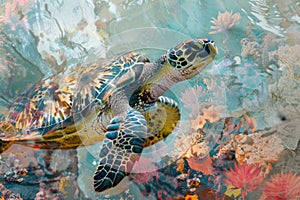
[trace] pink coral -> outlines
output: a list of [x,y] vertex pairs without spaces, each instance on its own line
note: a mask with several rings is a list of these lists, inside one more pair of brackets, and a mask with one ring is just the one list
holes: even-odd
[[215,25],[210,27],[212,28],[211,29],[216,31],[209,32],[209,34],[214,34],[224,32],[230,29],[237,24],[239,24],[241,18],[239,13],[237,13],[233,14],[232,11],[228,12],[228,11],[223,12],[225,13],[220,13],[219,11],[217,19],[216,18],[212,18],[211,22]]
[[290,171],[288,174],[286,174],[282,172],[271,176],[271,182],[266,182],[263,191],[263,196],[267,199],[291,199],[289,200],[295,199],[299,199],[300,197],[300,176],[298,176]]
[[242,196],[244,199],[247,195],[247,193],[257,189],[258,185],[262,182],[264,178],[263,175],[261,168],[254,164],[249,165],[245,163],[241,164],[243,165],[237,165],[235,162],[234,167],[234,169],[230,169],[230,170],[225,172],[226,178],[224,179],[225,183],[242,189]]
[[146,184],[154,177],[158,177],[157,167],[154,165],[153,164],[153,159],[145,157],[140,157],[139,161],[135,164],[133,170],[131,170],[135,173],[132,173],[131,178],[137,183],[142,184]]
[[0,22],[4,22],[5,24],[9,24],[11,28],[11,30],[15,31],[17,26],[23,26],[26,30],[30,27],[29,26],[27,22],[26,17],[23,12],[23,10],[30,2],[30,0],[14,0],[10,3],[6,3],[5,8],[5,17],[1,17],[0,20]]

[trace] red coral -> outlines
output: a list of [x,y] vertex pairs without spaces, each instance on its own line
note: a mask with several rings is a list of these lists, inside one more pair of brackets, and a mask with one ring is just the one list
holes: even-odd
[[282,172],[271,176],[271,182],[266,182],[266,183],[262,191],[265,198],[266,199],[276,199],[274,200],[281,199],[289,199],[291,200],[300,198],[300,176],[298,176],[290,171],[287,175]]
[[245,163],[241,164],[243,165],[237,165],[236,162],[234,165],[234,169],[231,168],[230,170],[225,172],[226,178],[224,179],[225,183],[242,189],[242,195],[244,199],[247,195],[247,193],[257,189],[258,185],[262,182],[264,178],[263,175],[261,168],[257,165],[253,164],[249,165]]

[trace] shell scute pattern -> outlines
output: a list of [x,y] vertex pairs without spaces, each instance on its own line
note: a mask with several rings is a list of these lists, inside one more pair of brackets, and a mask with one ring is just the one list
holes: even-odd
[[144,57],[132,52],[124,56],[118,57],[112,61],[102,61],[72,69],[56,75],[44,81],[41,81],[18,97],[11,106],[7,121],[13,125],[15,134],[7,135],[5,139],[24,139],[46,134],[51,134],[56,131],[63,129],[74,124],[74,115],[80,113],[83,117],[90,112],[89,108],[95,103],[104,105],[113,91],[122,83],[122,79],[134,65],[143,65],[145,61]]
[[28,90],[17,98],[14,102],[10,108],[10,112],[8,118],[9,123],[13,124],[16,130],[15,131],[23,138],[30,137],[48,132],[55,127],[55,126],[63,121],[67,122],[71,115],[72,111],[72,94],[74,90],[75,86],[75,81],[74,74],[69,74],[68,78],[63,75],[65,74],[59,74],[55,76],[48,80],[39,82],[35,86]]
[[73,109],[75,113],[83,111],[90,105],[96,101],[102,103],[104,103],[116,88],[120,87],[119,83],[122,82],[121,80],[124,76],[131,69],[133,65],[137,66],[138,65],[142,66],[144,64],[144,60],[136,58],[137,54],[133,52],[126,56],[122,56],[118,57],[113,61],[108,63],[109,64],[104,63],[94,64],[88,67],[84,67],[84,70],[79,78],[76,91],[74,93],[74,102]]

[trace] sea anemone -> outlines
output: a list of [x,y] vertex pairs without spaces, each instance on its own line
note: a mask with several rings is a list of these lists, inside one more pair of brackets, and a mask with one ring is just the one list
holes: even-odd
[[241,188],[242,192],[242,198],[246,198],[248,192],[250,192],[257,189],[258,185],[262,182],[264,178],[263,175],[261,168],[257,165],[253,164],[249,165],[245,163],[241,164],[243,165],[237,165],[236,162],[234,165],[234,169],[230,169],[230,170],[225,172],[226,179],[225,177],[224,182],[235,187],[240,188]]
[[239,13],[237,13],[233,14],[232,11],[228,12],[228,11],[223,12],[225,13],[220,13],[219,11],[217,19],[213,17],[211,21],[214,25],[215,26],[211,26],[211,29],[215,31],[209,32],[209,34],[214,34],[224,32],[232,28],[234,25],[239,24],[241,18]]
[[300,176],[296,176],[298,175],[292,173],[292,171],[286,174],[282,171],[281,173],[278,173],[271,176],[271,180],[270,182],[266,182],[264,186],[262,191],[264,199],[291,199],[289,200],[295,199],[299,199],[300,197]]

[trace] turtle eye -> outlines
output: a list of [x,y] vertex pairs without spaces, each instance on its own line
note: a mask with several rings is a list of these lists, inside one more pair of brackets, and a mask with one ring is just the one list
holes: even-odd
[[168,54],[168,61],[171,66],[177,69],[179,69],[183,68],[187,65],[187,61],[186,60],[183,56],[183,54],[182,50],[178,50],[176,51],[175,49],[171,49]]
[[168,62],[169,62],[171,66],[176,67],[176,63],[177,57],[176,57],[174,49],[173,49],[169,51],[168,56]]

